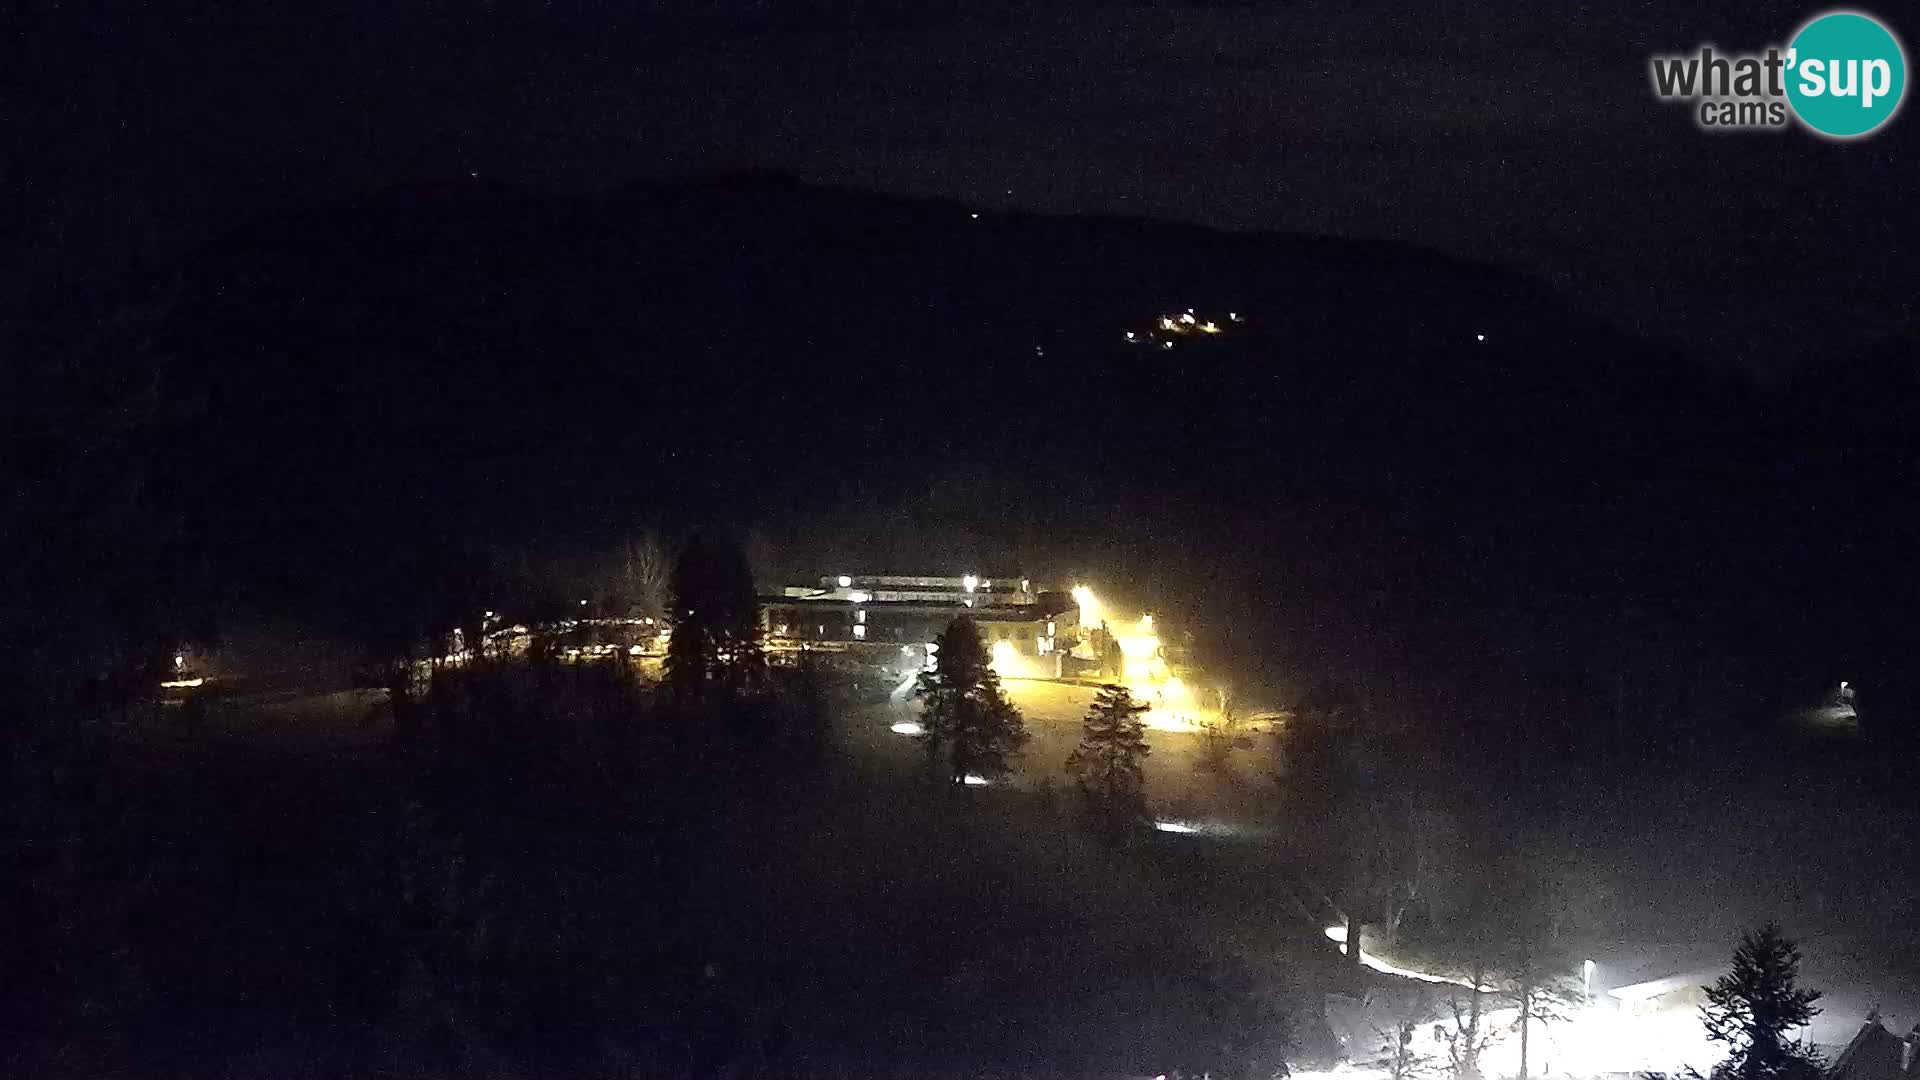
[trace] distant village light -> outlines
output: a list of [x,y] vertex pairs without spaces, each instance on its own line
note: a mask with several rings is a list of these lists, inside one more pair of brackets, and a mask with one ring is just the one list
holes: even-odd
[[962,583],[964,590],[969,593],[975,592],[979,584],[979,578],[975,575],[970,573],[963,576]]
[[837,579],[838,587],[845,588],[852,586],[852,578],[847,575],[840,575]]

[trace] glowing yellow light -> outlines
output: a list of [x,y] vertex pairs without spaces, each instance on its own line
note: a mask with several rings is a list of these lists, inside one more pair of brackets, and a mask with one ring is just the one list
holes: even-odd
[[1100,603],[1089,588],[1084,585],[1076,585],[1071,590],[1071,595],[1078,607],[1080,626],[1088,628],[1097,628],[1102,620],[1102,611]]
[[160,684],[162,688],[171,689],[202,687],[205,681],[203,677],[194,677],[196,678],[164,681]]
[[1003,678],[1031,678],[1040,677],[1041,673],[1033,661],[1021,654],[1010,641],[995,641],[990,648],[990,668]]

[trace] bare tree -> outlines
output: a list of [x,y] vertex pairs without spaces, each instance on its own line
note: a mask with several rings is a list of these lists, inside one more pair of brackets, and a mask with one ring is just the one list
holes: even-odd
[[1196,725],[1201,741],[1201,763],[1207,767],[1217,769],[1224,768],[1235,742],[1242,735],[1245,725],[1228,688],[1223,687],[1218,690],[1218,710],[1212,715],[1203,715]]
[[1464,987],[1449,1000],[1450,1024],[1437,1025],[1436,1033],[1447,1046],[1448,1070],[1456,1080],[1481,1080],[1480,1059],[1490,1045],[1495,1033],[1488,1015],[1489,994],[1485,992],[1486,968],[1477,961],[1471,968],[1469,980],[1474,986]]
[[631,615],[658,618],[666,616],[670,597],[673,560],[667,546],[656,532],[648,531],[626,542],[621,551],[620,573],[623,593],[628,599]]
[[[1422,1038],[1423,1028],[1436,1020],[1433,1003],[1426,993],[1396,993],[1384,1002],[1377,1001],[1371,992],[1367,998],[1369,1025],[1381,1040],[1379,1064],[1390,1080],[1420,1080],[1437,1075],[1441,1070],[1441,1060]],[[1371,1020],[1377,1005],[1385,1023]]]
[[1424,863],[1425,815],[1405,780],[1394,775],[1395,734],[1355,697],[1344,692],[1318,690],[1296,707],[1285,748],[1286,768],[1282,778],[1293,813],[1309,827],[1303,834],[1309,863],[1324,886],[1324,898],[1346,921],[1349,960],[1359,967],[1363,931],[1372,926],[1396,937],[1408,908],[1421,898]]

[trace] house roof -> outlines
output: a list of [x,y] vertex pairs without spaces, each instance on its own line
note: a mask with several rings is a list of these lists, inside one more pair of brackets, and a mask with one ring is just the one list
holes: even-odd
[[1910,1063],[1903,1069],[1903,1054],[1907,1043],[1886,1029],[1876,1016],[1868,1020],[1826,1073],[1827,1080],[1909,1080],[1920,1075],[1920,1059]]

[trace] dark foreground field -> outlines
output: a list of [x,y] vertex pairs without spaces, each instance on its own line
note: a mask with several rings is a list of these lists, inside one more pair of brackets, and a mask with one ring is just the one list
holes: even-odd
[[[1189,735],[1154,732],[1149,793],[1160,815],[1209,826],[1203,835],[1147,834],[1120,847],[1093,841],[1075,817],[1058,769],[1085,692],[1010,683],[1035,735],[1020,774],[1007,784],[952,789],[921,774],[914,743],[887,730],[908,705],[837,697],[823,745],[785,744],[736,717],[689,730],[640,683],[591,668],[498,672],[462,687],[405,738],[382,691],[152,708],[17,762],[21,861],[8,895],[39,933],[8,936],[7,1063],[11,1075],[304,1077],[409,1076],[1151,1076],[1208,1054],[1318,1065],[1337,1050],[1321,1017],[1325,993],[1353,988],[1324,939],[1264,738],[1236,750],[1225,771],[1201,762]],[[1564,951],[1601,957],[1604,986],[1723,959],[1740,929],[1776,917],[1804,942],[1809,982],[1830,994],[1815,1037],[1840,1042],[1873,1004],[1902,1028],[1919,1012],[1908,772],[1872,745],[1766,734],[1657,768],[1601,762],[1553,776],[1551,800],[1520,800],[1445,762],[1416,763],[1449,809],[1422,856],[1429,899],[1399,957],[1423,965],[1422,947],[1448,944],[1447,894],[1463,888],[1471,813],[1529,816],[1505,865],[1555,879],[1567,898]]]
[[[25,1076],[677,1075],[726,1069],[762,1076],[1152,1075],[1209,1042],[1311,1042],[1318,1006],[1306,991],[1333,962],[1264,849],[1154,836],[1120,849],[1087,841],[1061,796],[1026,786],[951,789],[925,781],[911,758],[833,751],[815,761],[702,758],[639,726],[654,721],[641,689],[610,685],[602,672],[558,671],[557,705],[517,714],[542,729],[468,736],[463,749],[430,735],[402,749],[379,693],[158,711],[102,735],[89,752],[111,778],[83,795],[94,816],[47,823],[67,835],[35,878],[40,904],[68,908],[62,940],[36,943],[18,961],[46,972],[48,994],[12,994],[10,1053]],[[872,707],[848,705],[837,714],[836,746],[864,738]],[[610,711],[638,693],[633,716]]]

